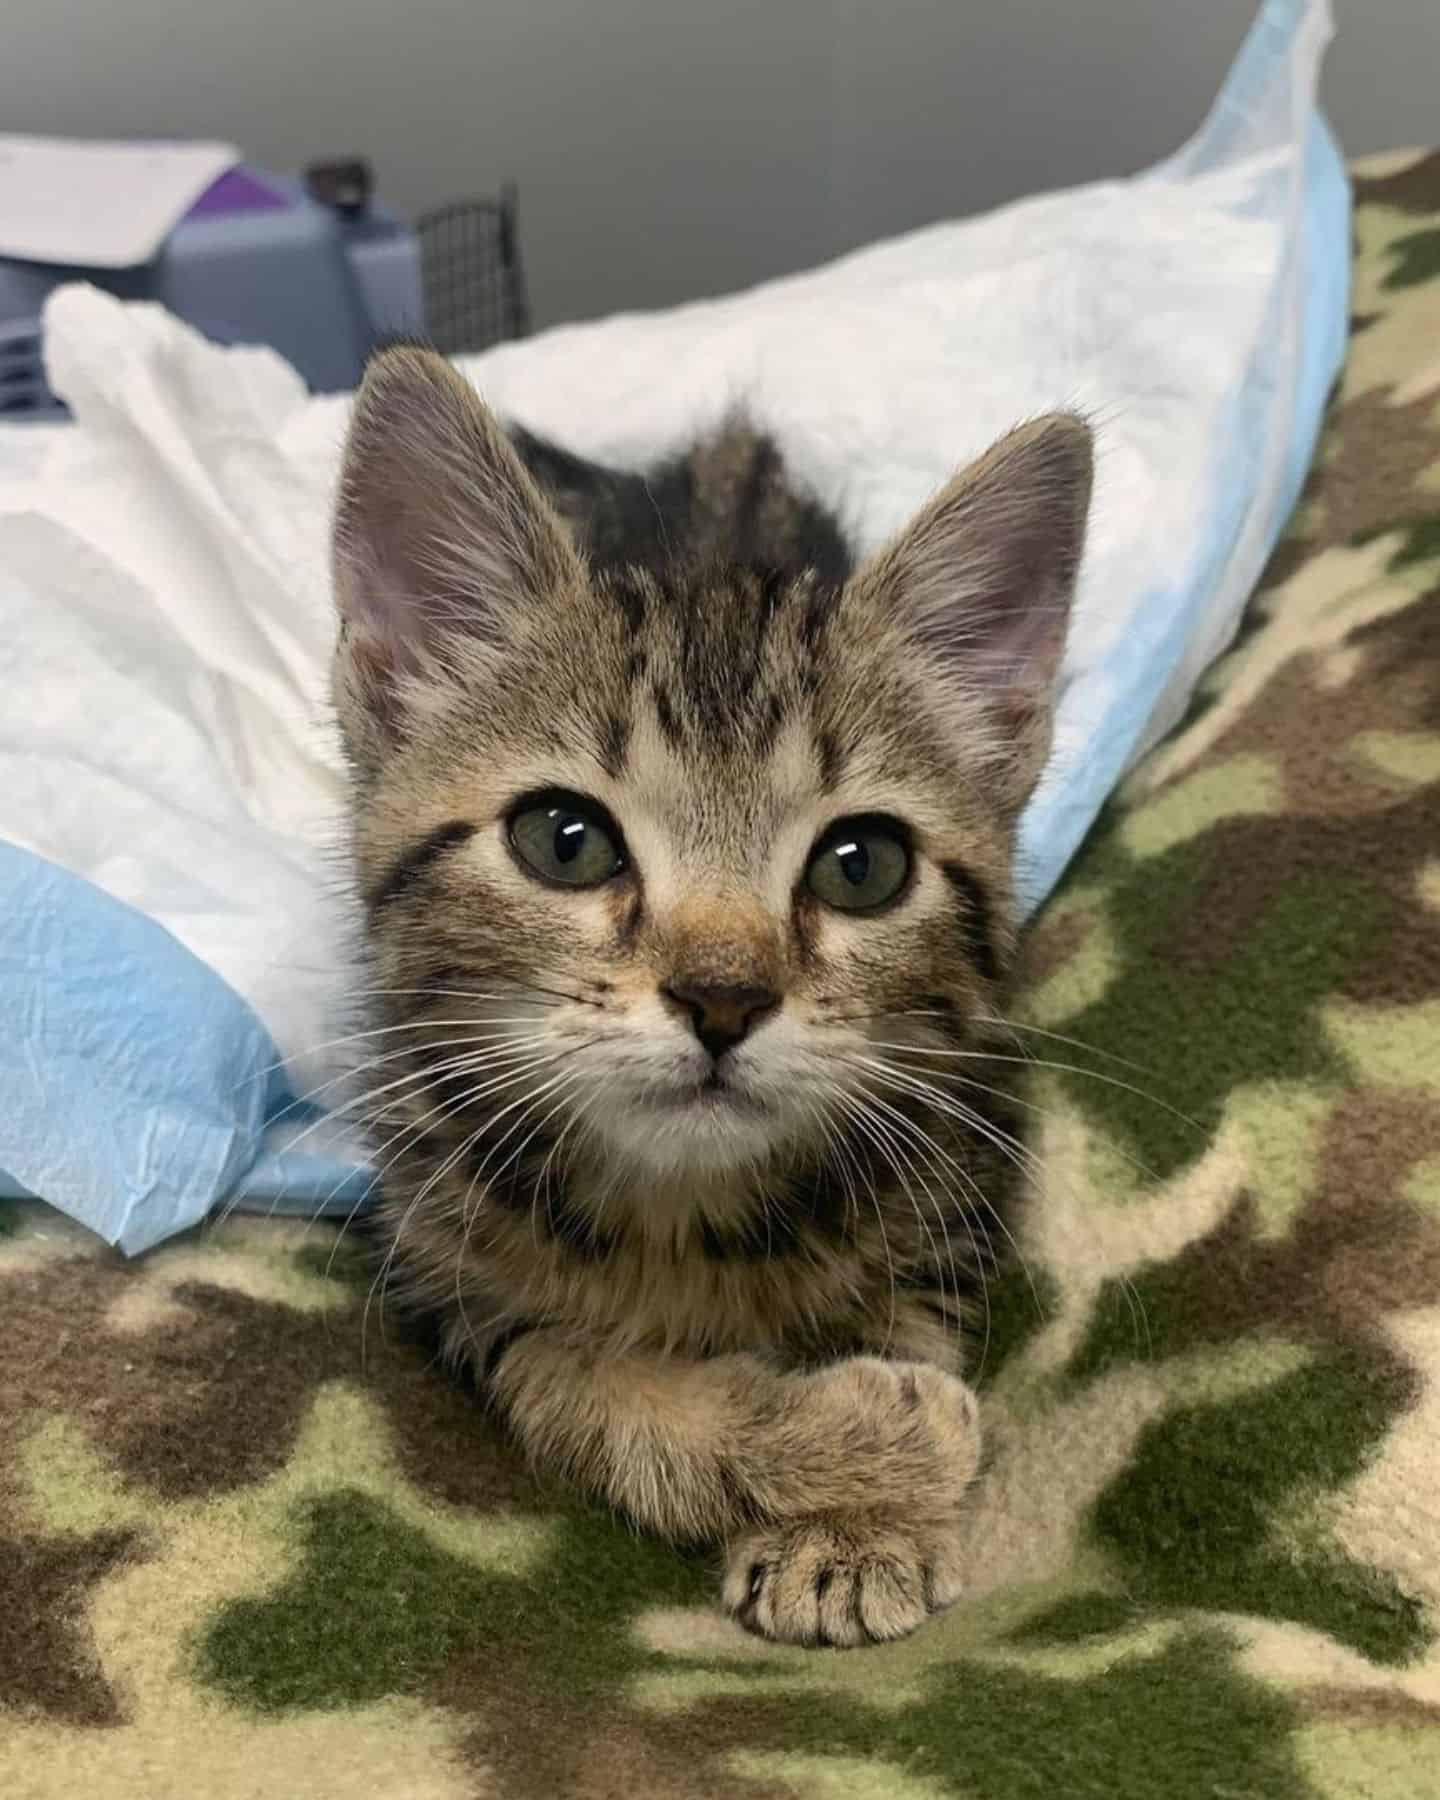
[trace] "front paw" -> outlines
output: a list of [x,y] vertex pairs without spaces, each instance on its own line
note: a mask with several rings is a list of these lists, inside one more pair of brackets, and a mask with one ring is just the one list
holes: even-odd
[[804,1375],[780,1454],[794,1476],[781,1503],[764,1508],[772,1516],[788,1517],[858,1510],[908,1519],[952,1517],[978,1470],[981,1448],[979,1409],[974,1393],[958,1378],[930,1364],[856,1355]]
[[954,1528],[914,1528],[873,1514],[849,1513],[804,1518],[751,1531],[729,1545],[722,1597],[727,1608],[750,1631],[777,1641],[808,1646],[848,1647],[900,1638],[958,1597]]

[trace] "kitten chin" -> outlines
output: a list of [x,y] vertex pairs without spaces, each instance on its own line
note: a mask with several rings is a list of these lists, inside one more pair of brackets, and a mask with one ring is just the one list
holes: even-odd
[[594,1133],[606,1153],[633,1176],[683,1191],[701,1177],[711,1186],[728,1181],[741,1186],[800,1148],[792,1131],[761,1101],[690,1092],[638,1105],[618,1103]]

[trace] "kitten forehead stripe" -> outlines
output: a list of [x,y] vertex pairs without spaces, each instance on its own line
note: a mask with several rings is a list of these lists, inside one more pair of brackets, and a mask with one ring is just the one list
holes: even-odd
[[607,716],[598,733],[600,763],[606,774],[612,779],[618,779],[625,765],[630,735],[630,720],[616,713]]
[[367,906],[373,916],[410,892],[429,868],[449,852],[472,839],[478,829],[473,823],[453,819],[437,827],[416,844],[402,853],[367,897]]
[[816,732],[815,747],[822,789],[827,793],[833,792],[840,782],[845,770],[846,758],[835,733],[826,727]]
[[745,474],[736,512],[734,531],[737,543],[747,546],[753,539],[759,517],[767,496],[767,490],[779,474],[780,460],[773,440],[762,436],[755,439],[751,448],[750,465]]

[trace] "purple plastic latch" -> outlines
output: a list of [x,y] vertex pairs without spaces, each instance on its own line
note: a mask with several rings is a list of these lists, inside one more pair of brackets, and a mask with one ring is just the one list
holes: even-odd
[[189,209],[186,218],[209,217],[285,209],[291,205],[290,198],[267,184],[244,166],[236,166],[220,176]]

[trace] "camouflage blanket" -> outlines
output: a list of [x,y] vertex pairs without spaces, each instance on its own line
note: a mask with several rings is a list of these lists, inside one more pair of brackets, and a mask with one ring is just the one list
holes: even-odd
[[969,1599],[904,1643],[852,1653],[784,1650],[747,1637],[714,1607],[715,1569],[648,1542],[527,1474],[469,1398],[366,1308],[367,1269],[329,1227],[236,1219],[127,1265],[38,1207],[9,1209],[0,1246],[0,1793],[12,1800],[304,1797],[907,1800],[1406,1799],[1440,1793],[1440,156],[1392,158],[1361,170],[1353,351],[1322,454],[1293,530],[1191,717],[1118,797],[1038,929],[1028,1013],[1050,1036],[1035,1078],[1033,1191],[1017,1230],[1019,1260],[993,1293],[982,1361],[991,1454],[973,1501]]

